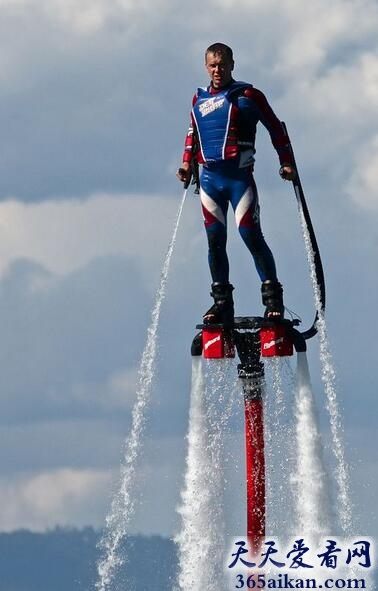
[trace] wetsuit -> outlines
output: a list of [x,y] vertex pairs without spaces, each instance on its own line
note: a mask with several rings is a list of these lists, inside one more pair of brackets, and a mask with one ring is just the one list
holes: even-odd
[[199,89],[193,98],[193,106],[191,114],[191,124],[186,137],[183,161],[189,163],[194,156],[203,167],[200,182],[200,195],[209,248],[209,265],[213,282],[229,283],[229,265],[226,251],[227,231],[227,211],[229,202],[234,210],[237,225],[242,238],[253,257],[257,271],[262,282],[268,280],[277,281],[276,267],[272,253],[263,236],[260,223],[258,195],[253,175],[256,127],[259,120],[265,126],[269,133],[274,147],[278,154],[281,165],[293,165],[290,148],[289,139],[263,93],[248,83],[232,81],[225,87],[216,91],[212,86]]

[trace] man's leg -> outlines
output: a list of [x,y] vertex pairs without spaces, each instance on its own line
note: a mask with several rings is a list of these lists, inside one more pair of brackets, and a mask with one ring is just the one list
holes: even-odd
[[208,174],[207,182],[203,182],[203,176],[201,182],[200,195],[204,220],[208,241],[208,258],[211,276],[213,280],[211,294],[214,300],[214,304],[204,315],[204,322],[209,324],[220,322],[227,326],[233,324],[234,312],[233,300],[232,295],[233,287],[229,282],[229,264],[226,250],[227,238],[227,218],[228,201],[223,194],[219,192],[211,182],[211,176]]
[[257,271],[262,282],[262,291],[263,303],[266,307],[266,315],[273,318],[283,316],[284,310],[282,295],[282,286],[278,281],[275,263],[273,255],[263,236],[260,223],[259,208],[257,189],[253,177],[244,183],[235,183],[231,202],[234,209],[236,222],[241,236],[247,247],[252,254]]
[[226,218],[227,214],[228,202],[224,200],[222,204],[219,203],[220,200],[216,200],[216,196],[212,197],[201,187],[200,191],[200,195],[205,227],[208,241],[208,258],[210,270],[213,282],[228,283],[229,279],[229,263],[226,250],[227,238],[227,223]]

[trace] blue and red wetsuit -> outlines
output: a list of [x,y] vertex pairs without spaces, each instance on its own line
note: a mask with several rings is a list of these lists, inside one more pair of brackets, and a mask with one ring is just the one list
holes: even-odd
[[278,154],[281,165],[293,165],[289,139],[263,93],[248,83],[232,81],[225,87],[216,91],[212,86],[199,89],[193,98],[193,106],[191,114],[191,123],[186,138],[183,162],[190,162],[193,156],[203,166],[200,182],[200,195],[209,247],[209,265],[213,282],[229,283],[229,265],[226,251],[227,231],[227,211],[229,202],[233,208],[237,225],[242,238],[253,257],[257,271],[262,282],[268,280],[277,281],[276,267],[272,253],[263,236],[260,223],[258,195],[253,175],[256,127],[260,120],[269,132],[274,147]]

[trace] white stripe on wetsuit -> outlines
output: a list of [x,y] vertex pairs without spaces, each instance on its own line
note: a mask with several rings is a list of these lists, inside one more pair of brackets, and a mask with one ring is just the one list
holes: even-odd
[[230,104],[228,112],[228,116],[227,123],[226,127],[224,140],[222,148],[222,160],[225,160],[225,153],[228,137],[229,130],[231,117],[232,108],[232,104]]
[[235,219],[238,228],[244,216],[250,208],[254,200],[255,196],[253,191],[251,187],[248,187],[244,194],[242,196],[235,210]]
[[220,222],[226,227],[226,220],[222,210],[220,206],[204,191],[202,187],[200,189],[200,196],[201,202],[204,208]]

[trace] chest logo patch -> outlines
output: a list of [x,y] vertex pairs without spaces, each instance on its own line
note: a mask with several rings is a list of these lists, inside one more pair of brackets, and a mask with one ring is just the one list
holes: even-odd
[[214,97],[207,100],[203,102],[199,105],[199,110],[201,114],[202,118],[218,109],[222,108],[225,102],[225,97],[219,98]]

